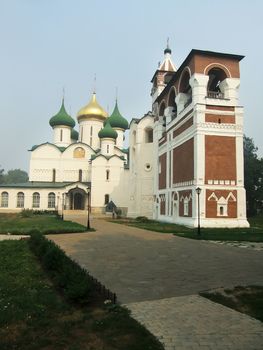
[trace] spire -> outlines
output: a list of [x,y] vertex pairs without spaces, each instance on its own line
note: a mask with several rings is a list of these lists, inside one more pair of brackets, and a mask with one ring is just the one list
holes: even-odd
[[93,94],[96,94],[96,72],[94,75],[94,83],[93,90]]
[[116,98],[115,99],[117,104],[118,98],[118,87],[116,87]]
[[167,42],[166,47],[164,51],[164,59],[162,63],[159,67],[158,70],[162,70],[166,71],[175,72],[177,70],[172,60],[171,56],[172,50],[170,49],[169,42],[169,38],[167,38]]

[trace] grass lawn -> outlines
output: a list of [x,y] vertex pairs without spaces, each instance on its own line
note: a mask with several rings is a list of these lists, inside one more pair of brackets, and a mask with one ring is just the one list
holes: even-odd
[[257,319],[263,322],[263,286],[248,286],[246,287],[238,286],[233,289],[223,289],[215,291],[202,292],[200,295],[220,304],[224,305],[240,312],[244,313]]
[[154,221],[155,220],[150,220],[142,221],[134,219],[122,219],[110,220],[113,222],[127,225],[149,230],[154,231],[165,233],[172,233],[175,235],[181,236],[186,238],[197,239],[225,241],[242,241],[259,242],[263,242],[263,219],[262,215],[257,217],[254,217],[249,220],[251,227],[249,228],[236,228],[232,229],[222,228],[211,228],[201,229],[201,237],[198,237],[197,233],[197,229],[190,228],[180,225]]
[[0,294],[0,350],[7,350],[17,349],[22,350],[37,350],[41,349],[50,350],[106,350],[124,350],[159,350],[163,349],[162,345],[145,329],[129,316],[128,311],[118,306],[105,307],[101,299],[94,300],[85,306],[75,305],[68,303],[54,288],[52,284],[42,269],[37,259],[30,249],[27,241],[1,241],[0,246],[0,279],[1,283]]
[[64,221],[60,218],[55,215],[44,214],[38,215],[33,215],[29,217],[24,217],[20,214],[12,214],[0,213],[0,233],[5,234],[3,233],[22,234],[28,234],[31,230],[35,229],[39,230],[42,234],[62,233],[66,233],[81,232],[88,231],[85,227],[77,223],[69,221]]

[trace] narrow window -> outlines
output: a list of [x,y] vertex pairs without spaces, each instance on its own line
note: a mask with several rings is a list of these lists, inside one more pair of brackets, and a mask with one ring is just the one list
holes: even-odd
[[56,169],[53,169],[52,172],[52,181],[55,182],[56,180]]
[[61,128],[60,133],[60,141],[64,140],[63,139],[63,130]]
[[8,200],[9,196],[7,192],[2,192],[1,197],[1,207],[8,207]]
[[109,153],[109,145],[107,145],[107,153]]
[[109,181],[110,173],[110,171],[108,170],[106,170],[106,180]]
[[40,194],[36,192],[33,193],[33,198],[32,207],[35,208],[39,208],[40,206]]
[[105,204],[106,206],[109,202],[109,194],[105,194]]
[[55,193],[52,192],[48,194],[48,208],[55,208]]
[[83,126],[81,126],[81,135],[80,140],[82,143],[83,139]]
[[18,192],[17,197],[17,208],[24,208],[24,193],[22,192]]
[[185,198],[184,201],[184,216],[188,216],[189,214],[189,203],[188,198]]
[[152,143],[153,141],[153,129],[149,128],[148,127],[145,131],[145,142],[148,143]]
[[223,216],[224,214],[224,207],[222,206],[220,206],[220,215]]
[[79,173],[79,182],[82,182],[82,171],[80,168]]
[[91,125],[90,132],[90,136],[94,135],[93,134],[93,127]]

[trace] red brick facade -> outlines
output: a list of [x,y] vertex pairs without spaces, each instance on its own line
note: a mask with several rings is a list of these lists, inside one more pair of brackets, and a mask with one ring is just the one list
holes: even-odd
[[192,138],[187,141],[181,145],[173,149],[173,182],[174,184],[182,182],[190,181],[194,179],[194,139]]
[[221,136],[213,136],[205,135],[205,181],[207,184],[209,180],[225,180],[236,181],[236,144],[235,137]]
[[165,189],[166,187],[166,181],[167,163],[167,157],[166,152],[159,157],[159,189]]

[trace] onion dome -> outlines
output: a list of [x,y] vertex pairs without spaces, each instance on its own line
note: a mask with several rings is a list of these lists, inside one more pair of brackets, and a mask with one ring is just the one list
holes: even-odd
[[61,125],[66,126],[70,126],[68,127],[74,128],[75,124],[75,122],[73,118],[66,112],[64,105],[64,100],[63,98],[61,107],[58,113],[50,119],[49,123],[52,127]]
[[171,50],[168,46],[166,49],[165,47],[164,54],[170,53],[169,54],[173,53],[172,52]]
[[128,121],[120,114],[118,107],[117,100],[116,101],[115,107],[111,115],[108,119],[110,123],[110,125],[114,128],[119,128],[124,130],[128,129],[129,123],[128,125]]
[[103,121],[107,118],[107,114],[105,110],[99,105],[96,99],[96,93],[94,92],[91,99],[89,103],[85,106],[78,112],[77,117],[78,121],[80,120],[84,120],[93,118],[103,120]]
[[79,133],[74,129],[72,129],[71,132],[71,139],[75,141],[77,141],[79,136]]
[[116,131],[112,128],[108,118],[105,124],[104,128],[101,129],[98,134],[99,138],[109,138],[116,139],[118,135]]

